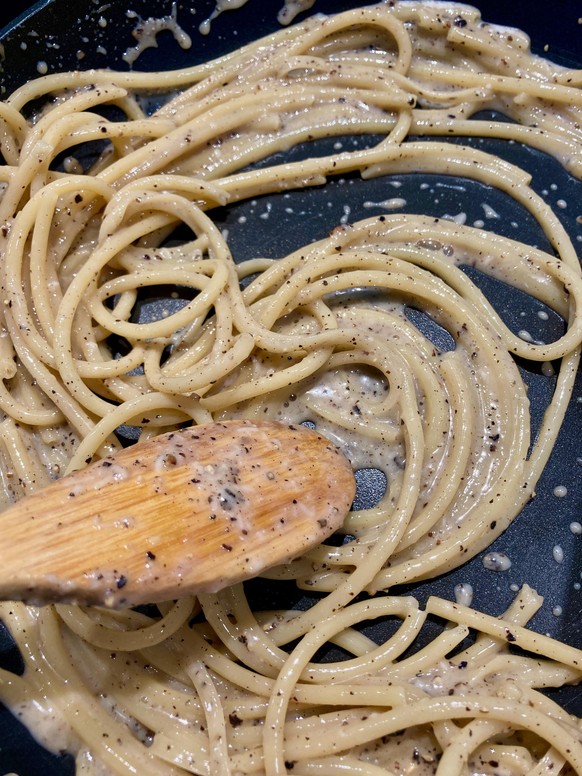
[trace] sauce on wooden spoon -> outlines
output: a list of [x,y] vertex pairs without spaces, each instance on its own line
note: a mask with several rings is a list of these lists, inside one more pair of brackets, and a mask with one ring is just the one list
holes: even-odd
[[337,447],[311,429],[269,421],[234,420],[192,427],[140,442],[59,480],[20,501],[0,515],[2,558],[0,573],[0,597],[38,604],[64,602],[121,607],[172,599],[186,595],[215,591],[297,556],[322,541],[340,527],[356,493],[352,467]]

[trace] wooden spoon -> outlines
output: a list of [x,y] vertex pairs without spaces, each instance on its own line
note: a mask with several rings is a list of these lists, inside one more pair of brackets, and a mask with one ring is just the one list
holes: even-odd
[[13,505],[0,515],[2,558],[0,573],[0,597],[37,604],[65,602],[121,607],[172,599],[197,592],[218,590],[299,555],[320,542],[340,527],[355,495],[355,481],[349,462],[334,445],[310,428],[267,421],[235,420],[196,426],[140,442],[61,479]]

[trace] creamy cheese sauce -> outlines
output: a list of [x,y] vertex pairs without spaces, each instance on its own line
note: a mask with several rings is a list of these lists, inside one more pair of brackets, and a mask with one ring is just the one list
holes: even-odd
[[[433,774],[452,752],[471,749],[461,767],[471,775],[531,773],[545,757],[548,772],[582,771],[579,720],[546,707],[538,690],[580,680],[580,659],[576,649],[531,634],[522,627],[542,603],[506,578],[520,598],[501,621],[469,610],[473,589],[466,583],[454,589],[455,605],[391,596],[394,586],[438,576],[483,550],[484,574],[510,570],[510,556],[485,549],[534,494],[545,456],[540,441],[530,440],[527,392],[513,358],[532,359],[562,386],[551,406],[555,421],[566,404],[580,331],[581,290],[575,251],[553,215],[572,206],[551,184],[541,200],[525,172],[474,148],[447,141],[467,134],[462,122],[479,109],[504,111],[515,123],[471,122],[482,137],[506,137],[552,154],[574,175],[580,172],[578,105],[567,71],[530,55],[526,35],[480,23],[478,11],[455,3],[404,3],[347,14],[338,41],[327,35],[333,22],[315,16],[301,32],[289,57],[282,39],[252,47],[242,68],[227,57],[199,84],[193,70],[189,103],[182,70],[147,137],[133,124],[125,135],[120,122],[80,122],[104,101],[125,105],[123,77],[77,74],[69,81],[56,74],[56,97],[27,124],[12,125],[18,106],[6,114],[8,168],[2,190],[5,304],[0,348],[6,368],[0,468],[6,504],[108,450],[97,432],[114,405],[119,423],[137,423],[147,434],[188,421],[263,416],[312,424],[346,452],[355,470],[380,470],[388,491],[348,516],[343,535],[265,573],[258,586],[295,581],[298,594],[283,611],[262,612],[240,587],[161,604],[154,616],[64,607],[39,612],[29,607],[1,608],[27,660],[21,693],[6,698],[46,743],[76,750],[78,767],[93,775],[124,770],[160,776],[184,766],[197,773],[258,773],[265,754],[271,772],[300,771],[306,758],[317,768],[338,754],[343,769],[368,763],[401,776]],[[233,269],[228,243],[236,228],[249,228],[244,216],[220,230],[206,219],[215,204],[248,200],[261,225],[278,217],[276,206],[262,195],[326,183],[328,176],[344,187],[335,230],[327,239],[273,263],[261,258]],[[550,254],[494,234],[501,212],[485,188],[471,210],[462,201],[441,219],[390,212],[408,208],[406,197],[374,196],[364,207],[387,213],[355,224],[350,173],[387,176],[393,194],[395,174],[459,175],[502,190],[530,212],[554,244]],[[528,321],[509,331],[455,271],[467,265],[520,289],[570,322],[556,343],[542,343]],[[252,500],[230,463],[192,464],[192,476],[216,487],[210,505],[236,539],[249,534],[244,509]],[[77,178],[58,200],[50,186],[69,186],[67,175],[81,176],[70,148],[58,178],[41,165],[77,132],[111,141],[90,189]],[[188,321],[169,304],[152,324],[133,324],[132,305],[144,285],[188,285],[194,308],[208,290],[208,302]],[[138,45],[124,55],[130,66],[164,29],[184,48],[193,44],[179,24],[176,4],[168,17],[137,21]],[[249,171],[247,165],[315,138],[332,139],[333,155]],[[152,489],[163,493],[183,451],[174,443],[157,455]],[[425,650],[411,651],[428,611],[446,624]],[[156,247],[167,237],[168,216],[194,234],[192,245]],[[367,626],[377,613],[398,630],[379,646],[367,637]],[[43,280],[28,272],[37,254],[22,246],[45,244],[50,261]],[[89,488],[123,481],[129,469],[104,465]],[[209,34],[216,16],[243,3],[220,0],[200,31]],[[386,137],[380,148],[359,146],[344,138],[351,134]],[[283,25],[310,3],[290,0],[278,16]],[[350,658],[320,663],[318,651],[338,645]],[[463,738],[491,723],[495,731],[472,748]],[[107,334],[122,339],[130,355],[107,354]],[[557,537],[547,557],[560,570],[567,557]],[[314,593],[318,601],[307,612],[294,609],[303,589]],[[296,228],[317,215],[302,203],[295,208]],[[162,83],[154,77],[135,104],[145,105]],[[462,647],[470,628],[482,637],[478,649]],[[122,533],[139,515],[126,515],[113,526]],[[548,422],[540,439],[550,445],[557,425]],[[420,178],[438,204],[443,180],[433,186]],[[157,561],[143,552],[144,581]],[[556,481],[553,498],[567,498],[568,488]],[[261,559],[248,556],[249,570],[262,571]],[[440,141],[430,147],[414,139],[425,134]],[[106,29],[106,7],[101,8],[98,27]],[[27,411],[35,418],[30,426],[18,419]],[[248,297],[238,289],[244,275]],[[220,287],[217,265],[227,278]]]

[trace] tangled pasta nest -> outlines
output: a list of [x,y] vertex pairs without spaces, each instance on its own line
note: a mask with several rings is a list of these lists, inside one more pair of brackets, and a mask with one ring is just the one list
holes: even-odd
[[[121,445],[118,430],[142,439],[188,424],[232,417],[263,417],[311,423],[343,447],[355,468],[377,468],[389,484],[376,504],[351,511],[340,539],[264,575],[273,586],[292,582],[318,599],[306,610],[263,611],[247,598],[244,585],[143,611],[113,612],[60,606],[39,610],[8,602],[0,610],[26,660],[23,677],[0,672],[0,696],[35,729],[37,715],[65,728],[57,746],[74,750],[83,772],[233,774],[439,773],[582,773],[581,724],[538,690],[580,680],[580,651],[524,629],[542,600],[526,586],[501,621],[435,597],[422,610],[414,598],[392,594],[397,585],[432,578],[462,564],[499,537],[531,497],[555,442],[573,387],[582,336],[582,283],[576,251],[558,217],[531,187],[527,172],[480,149],[426,136],[489,137],[523,142],[553,154],[575,176],[581,175],[580,75],[531,56],[526,36],[482,24],[476,9],[399,2],[310,19],[215,61],[183,71],[148,74],[101,71],[51,75],[25,85],[0,105],[3,195],[0,204],[3,290],[0,465],[5,505]],[[339,225],[330,235],[277,259],[259,257],[237,263],[213,215],[216,208],[261,196],[324,185],[330,178],[357,172],[365,179],[411,172],[461,176],[502,190],[537,220],[551,245],[551,252],[479,228],[422,214],[386,214]],[[564,319],[564,333],[550,344],[524,340],[506,325],[492,303],[463,269],[469,266],[527,293]],[[532,438],[527,390],[516,361],[560,364],[553,395],[536,438]],[[279,154],[315,140],[348,134],[375,139],[361,149],[280,161]],[[137,312],[148,290],[171,289],[165,310],[149,321]],[[448,346],[439,346],[416,326],[410,310],[420,311],[446,334]],[[430,615],[450,623],[423,647],[411,650]],[[365,623],[380,619],[397,625],[382,644],[365,635]],[[144,111],[142,97],[173,94],[151,115]],[[501,110],[513,122],[470,118],[483,109]],[[318,660],[325,645],[343,649],[346,659]],[[41,99],[46,105],[30,118],[26,108]],[[480,633],[471,647],[464,642],[471,628]],[[83,152],[100,145],[87,164]]]

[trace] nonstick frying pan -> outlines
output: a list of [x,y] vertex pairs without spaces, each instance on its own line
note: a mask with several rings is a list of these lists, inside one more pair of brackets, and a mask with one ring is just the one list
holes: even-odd
[[[461,568],[434,581],[406,588],[423,602],[430,593],[453,599],[455,585],[469,582],[474,590],[473,606],[494,615],[502,612],[514,597],[515,586],[527,582],[545,597],[545,604],[530,625],[582,649],[582,538],[569,529],[582,516],[581,477],[582,380],[581,376],[555,451],[539,483],[537,495],[504,535],[488,549],[507,553],[513,566],[503,574],[483,568],[483,553]],[[107,5],[88,0],[46,0],[35,5],[11,2],[0,9],[0,58],[0,88],[4,94],[33,76],[46,64],[49,71],[96,67],[127,67],[120,56],[135,43],[131,35],[136,20],[128,11],[142,18],[166,16],[172,12],[172,0],[115,0]],[[242,260],[257,255],[281,256],[311,239],[322,237],[339,222],[348,201],[353,220],[373,214],[362,203],[381,200],[379,180],[357,181],[348,188],[340,185],[294,193],[294,208],[310,213],[298,233],[287,220],[285,208],[275,196],[269,203],[278,217],[258,221],[266,203],[241,203],[218,212],[217,219],[227,230],[235,258]],[[242,8],[223,13],[213,22],[209,36],[199,35],[198,26],[211,12],[215,4],[206,0],[174,3],[179,25],[192,35],[193,46],[183,51],[169,32],[158,36],[158,47],[144,51],[135,69],[170,69],[217,56],[278,27],[276,17],[283,0],[250,0]],[[531,36],[533,50],[565,65],[582,67],[582,28],[578,0],[565,0],[552,6],[521,0],[505,3],[483,0],[477,4],[485,20],[521,28]],[[483,147],[531,170],[534,188],[556,203],[560,198],[568,204],[558,213],[577,246],[582,250],[582,224],[576,220],[582,212],[582,185],[545,154],[492,140]],[[54,756],[41,749],[7,710],[0,706],[0,774],[12,772],[27,776],[75,773],[72,758],[66,754]],[[399,176],[399,195],[408,202],[404,210],[439,215],[466,211],[468,224],[481,217],[479,184],[461,193],[453,180],[425,175],[429,187],[420,188],[413,175]],[[526,329],[545,340],[557,335],[561,324],[554,314],[544,321],[537,315],[540,306],[504,285],[495,289],[498,310],[516,329]],[[512,235],[518,222],[520,240],[543,246],[547,244],[541,232],[516,205],[494,191],[487,191],[487,202],[498,212],[494,230]],[[539,423],[553,380],[540,372],[527,373],[535,425]],[[582,688],[566,688],[552,694],[572,712],[582,716]],[[0,664],[18,671],[19,659],[6,631],[0,630]],[[271,590],[263,581],[258,594],[264,607],[288,605],[280,588]],[[312,12],[334,12],[356,5],[355,0],[317,0]],[[375,501],[375,481],[363,479],[358,496],[362,504]],[[556,486],[566,486],[569,496],[559,499],[554,493]],[[558,564],[552,552],[557,544],[563,549],[563,561]]]

